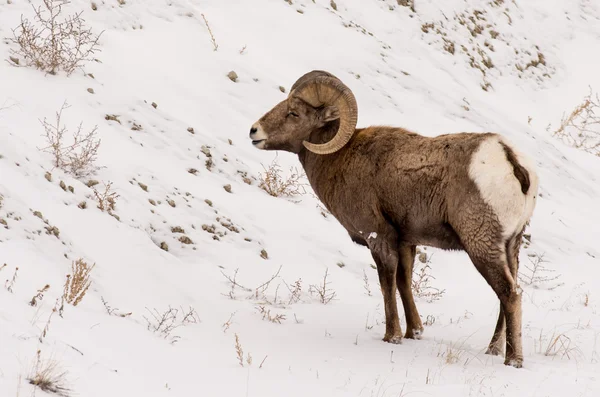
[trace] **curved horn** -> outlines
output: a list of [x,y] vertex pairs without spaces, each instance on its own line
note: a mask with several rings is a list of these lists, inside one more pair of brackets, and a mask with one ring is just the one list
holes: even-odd
[[336,77],[325,71],[316,70],[308,73],[299,78],[293,86],[289,95],[299,98],[314,107],[327,106],[334,106],[340,111],[340,126],[335,136],[329,141],[323,144],[315,144],[305,141],[303,143],[306,148],[310,151],[317,154],[329,154],[335,152],[343,147],[350,139],[354,133],[357,122],[358,109],[356,100],[351,90]]

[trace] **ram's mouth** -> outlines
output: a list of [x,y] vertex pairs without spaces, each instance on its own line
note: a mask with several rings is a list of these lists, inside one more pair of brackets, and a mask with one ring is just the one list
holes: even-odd
[[261,139],[259,140],[252,140],[252,144],[255,145],[257,145],[265,141],[265,139]]

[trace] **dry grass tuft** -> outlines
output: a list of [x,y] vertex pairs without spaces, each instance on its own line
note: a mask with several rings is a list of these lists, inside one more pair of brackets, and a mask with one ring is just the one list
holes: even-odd
[[62,397],[68,397],[71,391],[67,386],[66,376],[68,372],[61,369],[57,361],[51,359],[49,360],[42,360],[41,355],[41,350],[37,350],[36,359],[34,366],[30,375],[27,379],[29,383],[47,393],[52,393]]
[[290,168],[291,175],[287,178],[283,178],[281,174],[281,168],[275,158],[268,168],[262,167],[265,171],[264,174],[259,174],[259,187],[265,191],[270,195],[274,197],[288,197],[301,195],[306,193],[304,188],[305,184],[301,180],[305,175],[300,173],[294,168]]
[[48,145],[40,150],[51,154],[54,158],[53,165],[77,177],[87,176],[97,170],[95,163],[101,140],[97,138],[97,126],[87,133],[82,133],[82,122],[73,134],[71,142],[66,142],[66,136],[69,132],[68,128],[62,124],[62,114],[65,109],[69,108],[68,102],[64,102],[60,110],[56,112],[55,123],[50,123],[45,120],[41,121],[45,131],[45,137]]
[[67,274],[62,297],[62,302],[63,302],[59,311],[61,315],[64,309],[64,301],[76,307],[84,297],[91,284],[90,274],[96,264],[90,265],[81,258],[79,258],[72,262],[72,270],[71,274]]
[[100,36],[92,33],[91,29],[85,27],[85,21],[81,16],[83,11],[63,18],[61,15],[63,7],[70,4],[70,0],[42,0],[43,6],[33,7],[35,15],[33,22],[21,16],[21,22],[13,31],[13,37],[11,41],[19,47],[15,50],[11,50],[13,64],[21,65],[19,57],[23,58],[26,66],[32,66],[54,76],[61,69],[69,75],[77,69],[82,67],[84,62],[93,60],[92,56],[99,50],[98,43]]
[[560,127],[553,133],[553,136],[558,138],[568,145],[583,150],[596,156],[600,156],[600,98],[597,93],[594,95],[591,88],[589,94],[585,96],[583,101],[573,109],[569,115],[563,115]]
[[540,330],[540,334],[538,339],[535,343],[537,353],[542,354],[546,356],[555,358],[555,357],[571,359],[572,357],[583,356],[580,349],[566,333],[556,333],[554,330],[549,338]]

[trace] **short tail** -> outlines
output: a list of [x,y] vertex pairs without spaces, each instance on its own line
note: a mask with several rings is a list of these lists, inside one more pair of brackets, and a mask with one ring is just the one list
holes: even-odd
[[528,195],[527,194],[531,185],[530,176],[528,170],[521,165],[518,161],[516,156],[513,150],[507,145],[503,142],[500,142],[505,152],[508,162],[512,165],[514,174],[516,178],[519,182],[521,186],[521,190],[524,195]]

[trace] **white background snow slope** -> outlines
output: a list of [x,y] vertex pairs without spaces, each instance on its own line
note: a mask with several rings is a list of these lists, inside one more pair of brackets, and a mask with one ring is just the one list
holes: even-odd
[[[25,396],[35,391],[27,380],[39,348],[43,359],[53,359],[66,373],[66,384],[76,396],[588,396],[600,396],[600,159],[565,145],[551,136],[564,114],[574,108],[590,90],[600,91],[600,7],[594,0],[416,1],[416,13],[392,0],[338,0],[335,11],[328,0],[126,0],[98,0],[94,12],[89,1],[74,0],[65,12],[79,11],[96,33],[104,30],[98,59],[68,77],[13,66],[7,61],[12,43],[0,41],[0,186],[0,216],[8,225],[0,228],[0,303],[0,397]],[[523,338],[525,361],[522,370],[504,366],[502,358],[484,354],[496,322],[499,301],[463,253],[427,249],[433,287],[446,291],[437,301],[418,297],[418,308],[427,326],[422,340],[406,340],[400,345],[384,344],[383,303],[369,251],[352,243],[335,218],[324,217],[312,192],[293,198],[272,197],[258,187],[259,174],[277,155],[253,149],[247,136],[251,124],[281,99],[300,75],[315,68],[336,73],[354,92],[359,105],[359,127],[374,123],[402,126],[427,135],[465,131],[499,131],[533,157],[540,171],[541,195],[529,229],[531,243],[521,251],[521,273],[527,279],[530,260],[542,254],[549,283],[523,284]],[[46,145],[39,119],[51,119],[66,99],[70,105],[63,120],[72,131],[81,121],[85,131],[97,125],[101,142],[96,175],[78,180],[53,167],[51,155],[38,150]],[[93,264],[91,287],[79,305],[52,316],[46,336],[40,339],[73,261],[79,257]],[[163,312],[169,308],[195,308],[198,321],[176,328],[166,339],[148,329],[149,310]],[[14,0],[0,3],[0,35],[5,39],[40,0]],[[117,194],[116,218],[96,208],[87,180],[111,181]],[[321,283],[326,270],[335,299],[324,306],[308,286]],[[294,156],[281,152],[276,157],[285,173],[299,164]],[[239,365],[235,348],[235,334],[252,364]],[[27,303],[46,283],[50,288],[35,308]],[[125,318],[107,313],[100,297],[123,313],[133,313]],[[194,244],[183,244],[170,228],[180,226]],[[300,301],[290,303],[294,281],[302,279]],[[35,211],[60,231],[58,237],[48,233]],[[259,311],[260,304],[273,316],[284,315],[280,323],[268,321]],[[237,268],[237,282],[252,291],[232,287],[223,274],[232,276]],[[201,225],[213,225],[223,236],[217,241]],[[202,13],[208,21],[219,47],[215,52]],[[558,354],[544,354],[558,334]],[[254,291],[281,270],[262,295]],[[540,51],[545,61],[523,69]],[[204,145],[210,150],[213,167],[207,170]],[[11,292],[3,285],[19,269]],[[233,69],[240,78],[235,83],[226,76]],[[104,119],[107,114],[117,114],[121,123]],[[239,228],[239,233],[227,229],[221,222]],[[484,30],[471,34],[477,22]],[[60,181],[75,191],[61,190]],[[372,295],[365,290],[365,274]]]

